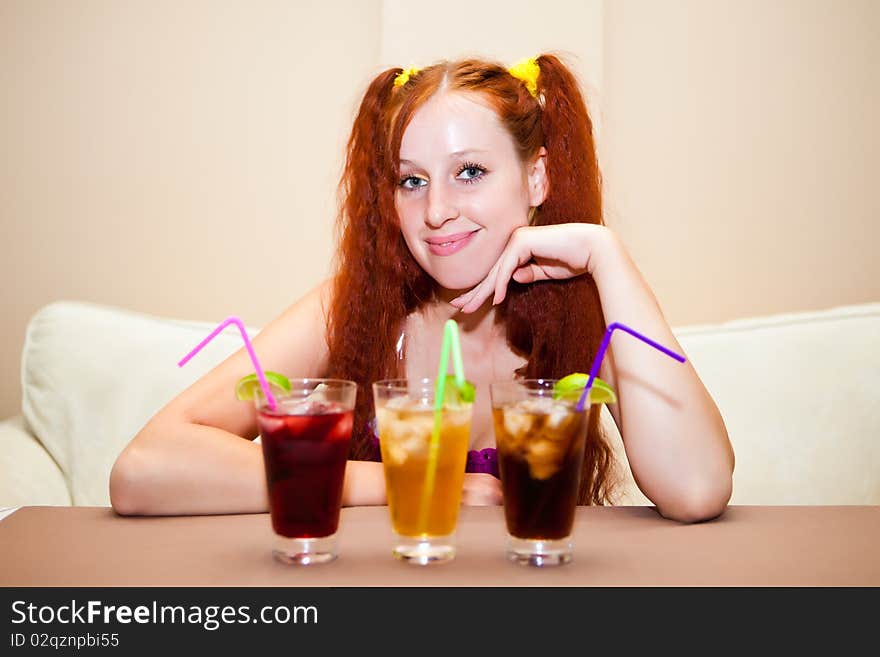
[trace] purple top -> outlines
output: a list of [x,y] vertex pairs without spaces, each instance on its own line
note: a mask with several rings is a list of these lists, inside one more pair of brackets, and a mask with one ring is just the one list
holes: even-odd
[[481,473],[485,473],[490,474],[497,478],[500,478],[498,464],[496,448],[489,447],[481,450],[472,450],[468,452],[466,467],[466,472]]
[[[496,478],[500,478],[498,466],[497,453],[496,448],[489,447],[481,450],[470,450],[467,455],[467,459],[465,471],[469,473],[485,473],[490,474]],[[376,422],[374,418],[370,423],[371,437],[371,441],[374,451],[372,460],[381,461],[381,451],[379,447],[379,439],[377,433]]]

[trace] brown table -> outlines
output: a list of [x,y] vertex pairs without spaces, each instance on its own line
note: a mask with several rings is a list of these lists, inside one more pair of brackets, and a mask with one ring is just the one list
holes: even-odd
[[460,516],[457,557],[453,562],[428,568],[399,563],[390,556],[390,526],[386,507],[344,508],[340,523],[340,558],[331,564],[309,567],[291,567],[275,562],[270,555],[271,531],[267,514],[194,517],[121,517],[104,507],[24,507],[0,522],[0,586],[608,586],[880,586],[880,506],[799,506],[777,507],[733,506],[715,521],[688,526],[663,519],[649,507],[579,507],[576,520],[574,562],[551,570],[528,568],[507,561],[503,555],[504,525],[501,507],[464,507]]

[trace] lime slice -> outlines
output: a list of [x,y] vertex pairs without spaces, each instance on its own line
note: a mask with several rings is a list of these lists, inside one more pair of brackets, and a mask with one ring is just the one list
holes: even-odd
[[[554,399],[579,399],[589,379],[589,375],[582,373],[573,373],[562,378],[554,385],[553,394]],[[617,399],[614,390],[608,383],[597,377],[593,381],[589,395],[590,403],[615,403]]]
[[457,387],[454,375],[447,375],[445,385],[444,398],[446,402],[457,404],[466,403],[473,403],[475,399],[475,388],[473,384],[466,380],[461,390]]
[[[237,399],[243,401],[253,400],[256,394],[260,389],[260,383],[255,372],[240,379],[236,384],[235,393]],[[264,372],[266,380],[273,389],[284,392],[291,392],[291,387],[290,381],[284,376],[278,373],[270,371]]]

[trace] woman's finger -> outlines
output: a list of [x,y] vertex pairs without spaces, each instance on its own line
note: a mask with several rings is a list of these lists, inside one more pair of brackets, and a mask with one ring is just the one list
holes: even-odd
[[473,288],[467,292],[462,294],[450,301],[450,304],[459,308],[462,308],[470,299],[473,295],[475,288]]
[[461,308],[462,312],[468,313],[476,311],[482,305],[492,292],[494,288],[494,269],[474,290],[468,302]]
[[488,275],[474,289],[471,293],[467,303],[461,307],[462,312],[468,313],[473,312],[479,308],[491,294],[494,289],[494,283],[498,268],[498,261],[493,266]]
[[539,281],[572,277],[580,274],[587,268],[578,259],[583,257],[577,232],[589,227],[583,224],[534,227],[521,227],[512,233],[507,244],[490,272],[477,286],[454,300],[452,304],[467,313],[477,310],[493,294],[493,305],[503,303],[511,279],[523,285]]
[[496,275],[493,303],[495,305],[500,304],[506,296],[507,288],[515,270],[528,262],[532,256],[531,248],[521,240],[514,237],[510,242],[498,262],[498,269]]
[[482,285],[486,280],[487,276],[472,288],[450,302],[453,305],[462,309],[469,304],[469,303],[478,293]]
[[550,278],[540,266],[534,263],[528,263],[515,270],[512,276],[513,280],[521,284],[527,284],[542,280],[547,280]]

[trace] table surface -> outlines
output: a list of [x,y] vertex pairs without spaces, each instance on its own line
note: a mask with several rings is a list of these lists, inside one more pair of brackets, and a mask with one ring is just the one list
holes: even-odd
[[121,517],[106,507],[23,507],[0,522],[0,586],[502,586],[880,586],[880,506],[730,506],[722,516],[710,522],[688,525],[662,519],[652,507],[578,507],[575,525],[573,562],[560,567],[537,569],[506,561],[503,510],[499,507],[462,507],[457,534],[458,555],[451,563],[422,567],[399,562],[390,555],[392,535],[386,506],[343,508],[339,532],[340,557],[332,563],[305,567],[284,565],[271,558],[272,534],[268,514],[177,517]]

